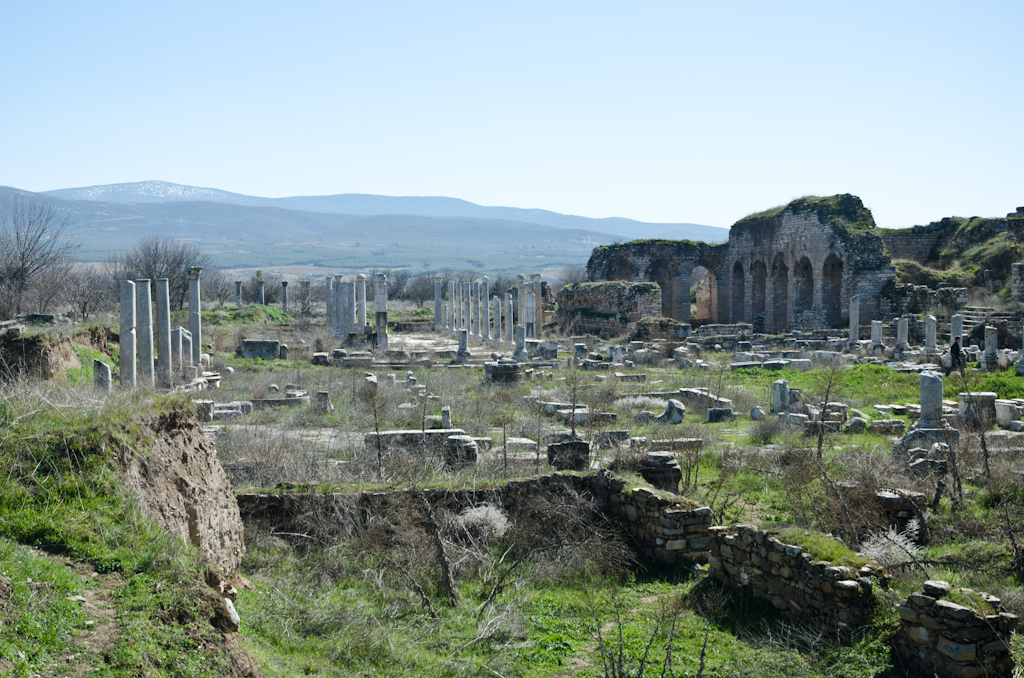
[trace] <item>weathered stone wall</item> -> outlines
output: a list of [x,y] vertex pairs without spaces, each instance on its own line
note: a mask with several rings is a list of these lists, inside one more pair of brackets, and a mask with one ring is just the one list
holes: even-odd
[[939,254],[955,230],[954,226],[950,223],[939,222],[923,226],[915,226],[908,231],[903,230],[897,231],[893,230],[881,229],[879,233],[889,252],[892,259],[902,259],[911,260],[924,265],[937,261]]
[[557,296],[559,325],[569,334],[593,334],[604,337],[610,337],[635,330],[638,322],[645,317],[657,317],[661,315],[661,288],[655,283],[599,282],[568,285],[559,292]]
[[[593,498],[601,511],[625,521],[623,527],[633,538],[640,553],[664,564],[674,564],[686,561],[706,562],[709,555],[708,530],[712,521],[711,511],[684,498],[644,488],[629,488],[624,481],[603,470],[597,473],[582,475],[560,473],[517,481],[493,487],[456,490],[424,489],[422,493],[435,509],[443,509],[458,513],[468,507],[488,503],[503,507],[514,521],[520,509],[528,506],[542,496],[554,502],[571,491]],[[271,524],[277,532],[301,534],[325,540],[360,530],[371,517],[416,506],[419,500],[412,495],[421,490],[403,490],[395,492],[367,493],[239,494],[237,500],[243,521],[250,526]]]
[[[728,244],[712,245],[679,241],[639,241],[595,249],[587,265],[590,280],[657,281],[663,290],[661,315],[698,327],[704,323],[750,322],[758,332],[776,333],[794,326],[816,330],[825,324],[838,327],[847,320],[850,296],[860,294],[860,317],[863,322],[881,318],[879,298],[884,286],[896,278],[888,252],[870,213],[856,196],[845,195],[822,199],[801,199],[777,209],[739,221],[731,228]],[[705,275],[696,311],[691,319],[689,288]]]
[[874,568],[865,567],[858,571],[823,561],[814,561],[801,547],[785,544],[754,525],[711,527],[709,573],[721,581],[752,596],[765,598],[777,609],[790,616],[824,618],[836,625],[859,626],[868,623],[875,603],[872,579],[881,573]]
[[1018,616],[1004,612],[998,598],[966,589],[959,589],[954,592],[960,600],[974,600],[979,607],[989,608],[980,612],[947,599],[951,592],[951,586],[945,581],[926,581],[921,592],[910,596],[898,609],[901,629],[893,641],[896,651],[909,668],[922,675],[952,678],[991,676],[1014,676],[1014,662],[1009,645],[1011,635],[1019,623]]
[[910,284],[899,284],[894,281],[885,286],[882,291],[880,300],[882,317],[887,318],[938,310],[948,313],[954,313],[967,303],[968,288],[945,288],[934,290],[926,286],[921,286]]

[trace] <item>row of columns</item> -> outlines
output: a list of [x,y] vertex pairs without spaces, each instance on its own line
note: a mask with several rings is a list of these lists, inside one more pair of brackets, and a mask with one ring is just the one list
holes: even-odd
[[[940,353],[937,342],[938,328],[937,319],[933,314],[925,317],[925,338],[924,353],[929,354]],[[897,350],[904,351],[909,349],[909,317],[895,318]],[[883,330],[883,321],[873,320],[871,324],[871,348],[882,346]],[[960,313],[951,317],[950,344],[959,336],[962,343],[963,331],[963,317]],[[850,314],[851,318],[850,331],[850,342],[854,343],[858,339],[859,329],[856,319],[857,309],[854,295],[851,299]]]
[[[468,338],[484,343],[504,343],[512,346],[515,326],[523,327],[525,338],[537,338],[543,321],[542,296],[541,274],[531,274],[529,283],[523,275],[517,276],[518,288],[518,313],[510,293],[505,293],[503,302],[499,297],[490,300],[489,278],[485,276],[472,281],[448,281],[448,303],[443,302],[444,282],[442,278],[434,278],[434,301],[435,331],[459,335],[460,331],[466,331]],[[504,331],[503,335],[502,314],[504,309]]]
[[[346,338],[350,335],[363,335],[368,332],[366,298],[366,286],[367,276],[363,274],[356,275],[353,280],[346,281],[344,275],[338,274],[325,278],[328,324],[336,335]],[[377,349],[388,349],[387,323],[388,299],[386,274],[374,274],[374,287],[375,315],[377,342]]]
[[[300,281],[301,289],[301,313],[308,315],[311,313],[311,282],[305,281]],[[288,281],[281,281],[282,290],[282,311],[288,313]],[[236,289],[236,308],[242,308],[242,281],[235,281]],[[265,304],[265,285],[263,280],[259,280],[258,297],[258,302],[261,306]]]
[[[169,282],[166,278],[155,279],[156,297],[155,324],[151,280],[121,281],[120,322],[120,357],[119,368],[122,387],[130,388],[139,387],[171,386],[174,375],[181,373],[185,368],[200,364],[202,350],[200,304],[200,276],[203,268],[194,267],[189,270],[189,330],[180,327],[171,330]],[[159,359],[154,362],[154,338]]]

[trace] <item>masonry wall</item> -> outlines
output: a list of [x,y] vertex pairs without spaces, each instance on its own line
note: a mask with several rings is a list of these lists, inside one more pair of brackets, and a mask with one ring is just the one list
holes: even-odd
[[657,317],[661,315],[661,289],[656,283],[598,282],[565,286],[559,293],[557,299],[559,324],[569,334],[592,334],[607,338],[635,330],[639,321],[645,317]]
[[1010,637],[1019,624],[1018,616],[1004,612],[999,600],[991,596],[964,589],[958,589],[962,599],[975,599],[990,608],[986,614],[946,599],[952,589],[945,581],[927,581],[921,592],[910,596],[897,610],[900,616],[900,631],[893,640],[894,646],[901,659],[918,674],[946,678],[980,677],[984,676],[1008,678],[1014,674],[1014,663],[1009,646]]
[[712,520],[711,510],[682,497],[669,495],[646,488],[629,488],[624,481],[604,470],[596,473],[581,475],[559,473],[516,481],[494,487],[454,490],[402,490],[394,492],[367,493],[238,494],[237,499],[240,512],[248,530],[258,525],[273,525],[276,532],[308,535],[325,541],[359,531],[373,516],[407,510],[418,505],[420,491],[435,509],[442,509],[457,513],[468,507],[487,503],[503,507],[513,520],[520,509],[533,503],[542,496],[554,502],[572,492],[594,497],[600,511],[621,519],[623,528],[634,540],[638,551],[643,555],[668,565],[691,561],[707,562],[709,554],[709,530]]
[[709,574],[750,596],[765,598],[777,609],[789,616],[824,619],[833,625],[860,626],[869,622],[875,601],[872,581],[880,572],[869,566],[856,571],[844,566],[835,566],[828,562],[814,560],[800,547],[783,543],[763,530],[751,525],[710,527],[710,547]]

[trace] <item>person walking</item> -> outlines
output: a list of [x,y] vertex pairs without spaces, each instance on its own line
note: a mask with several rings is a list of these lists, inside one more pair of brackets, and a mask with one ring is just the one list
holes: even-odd
[[951,361],[949,369],[946,370],[946,376],[948,376],[952,370],[956,369],[963,373],[964,369],[964,365],[960,343],[961,338],[958,336],[954,338],[950,351]]

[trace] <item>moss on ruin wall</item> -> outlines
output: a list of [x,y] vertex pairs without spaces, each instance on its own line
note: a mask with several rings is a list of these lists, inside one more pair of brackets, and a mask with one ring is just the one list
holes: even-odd
[[827,197],[807,196],[794,200],[787,204],[749,215],[737,221],[736,225],[781,217],[786,210],[794,214],[815,213],[820,223],[828,226],[843,240],[863,234],[876,232],[876,225],[869,209],[864,206],[860,198],[851,194],[840,194]]

